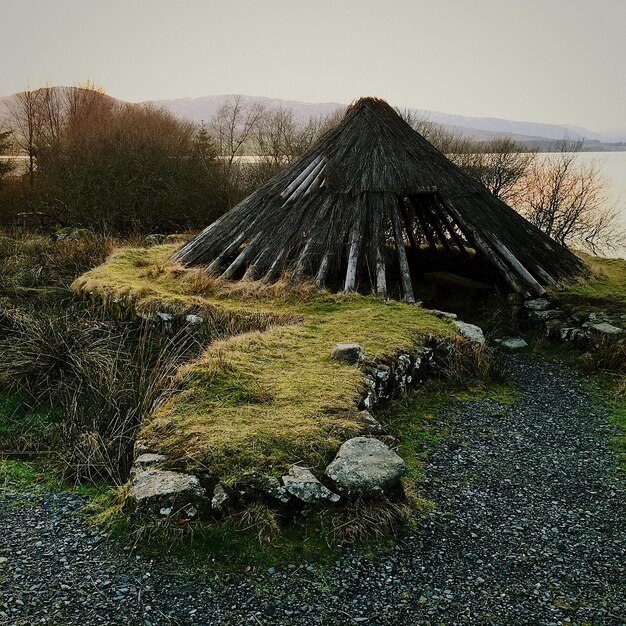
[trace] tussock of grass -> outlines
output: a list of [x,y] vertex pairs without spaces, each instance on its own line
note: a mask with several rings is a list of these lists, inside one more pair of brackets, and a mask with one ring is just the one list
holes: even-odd
[[562,286],[552,291],[552,295],[559,301],[587,308],[602,308],[607,311],[614,311],[622,314],[626,309],[626,259],[596,257],[580,253],[581,256],[589,266],[591,270],[591,277],[587,280],[572,284]]
[[[125,302],[125,306],[143,310],[160,306],[175,312],[210,312],[221,324],[219,335],[225,337],[211,344],[199,358],[181,370],[178,383],[180,392],[155,414],[139,436],[154,450],[167,454],[171,464],[228,480],[245,471],[283,472],[288,464],[299,461],[319,471],[346,438],[361,433],[363,426],[354,418],[363,384],[361,370],[329,359],[331,350],[338,342],[356,342],[362,345],[370,362],[387,358],[423,342],[428,335],[454,336],[452,325],[415,306],[356,295],[331,294],[306,285],[293,290],[285,283],[264,287],[244,282],[230,283],[211,278],[198,269],[185,269],[168,261],[176,246],[162,246],[145,250],[129,249],[117,251],[108,262],[82,276],[74,285],[75,290],[106,302]],[[238,320],[229,328],[228,319]]]

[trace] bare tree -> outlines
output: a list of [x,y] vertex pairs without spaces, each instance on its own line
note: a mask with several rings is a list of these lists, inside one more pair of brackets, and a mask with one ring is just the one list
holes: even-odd
[[559,151],[543,160],[536,160],[524,180],[519,210],[525,217],[544,232],[564,245],[581,246],[594,253],[619,247],[624,240],[625,234],[619,225],[616,207],[608,202],[606,180],[595,163],[581,164],[578,155],[583,142],[562,141],[559,147]]
[[41,94],[40,90],[33,91],[29,89],[15,95],[14,100],[9,102],[8,107],[10,122],[12,126],[15,140],[20,149],[24,151],[28,157],[29,162],[28,166],[29,182],[31,192],[34,188],[35,184],[36,156],[37,148],[41,135],[43,124],[43,119],[41,103]]
[[13,145],[11,139],[11,130],[6,130],[0,123],[0,191],[3,187],[4,178],[14,170],[15,164],[14,160],[12,158],[12,149]]
[[244,155],[246,147],[250,144],[264,110],[263,106],[257,103],[247,103],[239,96],[232,96],[219,109],[210,124],[213,134],[221,165],[226,203],[229,208],[233,206],[239,195],[237,191],[242,188],[241,179],[243,172],[238,159]]
[[525,149],[510,138],[497,138],[489,141],[473,142],[466,146],[464,150],[450,155],[452,160],[468,174],[478,180],[495,195],[511,205],[515,205],[519,202],[522,189],[520,183],[529,171],[536,157],[536,151]]

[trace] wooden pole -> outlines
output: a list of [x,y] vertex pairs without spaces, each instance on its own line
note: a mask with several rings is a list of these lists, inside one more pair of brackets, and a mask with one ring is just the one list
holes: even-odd
[[330,263],[330,254],[326,253],[323,257],[321,262],[317,273],[315,279],[315,283],[318,288],[323,288],[324,286]]
[[404,200],[402,196],[398,196],[398,202],[404,223],[405,229],[407,233],[410,245],[415,254],[418,250],[418,246],[415,239],[412,222],[411,221]]
[[399,264],[402,288],[404,296],[404,300],[408,303],[414,303],[415,301],[407,256],[402,233],[402,228],[397,208],[392,206],[390,208],[391,218]]
[[361,240],[361,229],[360,218],[357,218],[353,225],[351,233],[351,238],[345,282],[344,287],[345,292],[353,291],[355,287],[358,262]]
[[423,209],[420,202],[419,204],[414,197],[410,197],[410,201],[414,209],[416,216],[418,220],[430,247],[433,251],[437,251],[436,241],[434,239],[430,231],[423,214]]
[[440,241],[446,252],[451,253],[452,251],[451,247],[436,217],[430,208],[427,204],[423,204],[423,208],[425,217],[432,225]]
[[383,299],[387,299],[386,269],[384,256],[381,249],[382,242],[377,246],[376,263],[376,285],[377,295]]
[[444,225],[447,229],[459,250],[465,255],[469,257],[469,253],[450,221],[435,197],[431,198],[431,204],[434,210]]
[[496,248],[509,263],[516,270],[526,283],[532,293],[538,296],[543,296],[546,292],[545,288],[537,281],[516,257],[511,252],[496,236],[492,234],[491,239]]
[[309,236],[299,256],[292,276],[292,280],[297,281],[299,280],[304,272],[312,244],[313,241],[311,236]]
[[213,274],[213,273],[217,274],[223,264],[228,258],[232,254],[241,246],[245,239],[245,233],[240,233],[233,242],[224,249],[221,254],[216,257],[209,265],[207,268],[207,272]]
[[274,281],[278,276],[280,272],[281,266],[286,253],[285,249],[281,249],[267,272],[263,278],[263,282],[269,283]]
[[439,200],[446,209],[454,218],[461,227],[470,234],[474,242],[476,249],[480,249],[495,266],[500,270],[507,281],[513,288],[516,292],[526,295],[531,295],[528,290],[525,284],[517,274],[508,267],[507,263],[503,260],[498,252],[481,233],[462,217],[459,211],[457,211],[454,205],[440,197]]
[[227,279],[232,278],[235,274],[246,262],[252,255],[255,250],[255,247],[261,236],[259,232],[248,244],[222,274],[222,278]]
[[291,195],[298,186],[305,180],[312,170],[314,170],[320,162],[323,157],[319,156],[310,163],[292,182],[280,195],[285,201],[288,200]]

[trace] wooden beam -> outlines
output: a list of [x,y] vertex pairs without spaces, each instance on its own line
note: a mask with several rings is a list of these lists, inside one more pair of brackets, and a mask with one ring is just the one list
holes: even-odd
[[414,303],[415,301],[412,287],[412,283],[406,251],[402,233],[402,228],[397,207],[390,207],[391,218],[399,264],[402,288],[404,296],[404,300],[408,303]]
[[320,264],[318,271],[315,278],[315,283],[318,288],[323,288],[324,286],[330,263],[330,258],[331,258],[329,253],[325,253]]
[[245,233],[240,233],[231,244],[230,244],[207,266],[207,272],[211,274],[217,274],[224,263],[241,245],[245,239]]
[[290,184],[280,195],[286,202],[295,190],[307,177],[311,171],[315,169],[322,159],[322,156],[319,156],[311,162]]
[[301,277],[304,272],[313,241],[311,236],[309,236],[299,256],[295,267],[292,276],[292,280],[296,281],[300,280]]
[[361,241],[361,223],[360,218],[357,218],[353,224],[350,240],[350,246],[348,258],[348,264],[344,286],[344,291],[349,292],[354,290],[356,282],[356,277]]
[[451,253],[452,251],[451,247],[438,221],[431,208],[427,204],[423,204],[423,208],[425,217],[432,225],[440,241],[446,252]]
[[419,249],[419,247],[415,239],[412,221],[411,220],[405,204],[403,196],[398,196],[398,203],[402,216],[404,223],[405,229],[407,233],[410,245],[415,255]]
[[531,295],[528,290],[524,282],[507,264],[493,245],[474,227],[469,222],[465,221],[463,217],[453,204],[439,197],[439,200],[446,209],[454,218],[461,227],[471,235],[477,250],[480,249],[493,264],[500,270],[504,277],[514,290],[524,295]]
[[261,281],[268,283],[273,282],[279,276],[282,264],[283,261],[286,255],[286,251],[283,247],[279,252],[269,269]]
[[437,251],[436,241],[434,239],[426,221],[424,217],[422,204],[416,200],[414,196],[410,196],[410,201],[413,207],[421,228],[425,236],[430,247],[433,251]]
[[431,197],[431,205],[438,216],[450,234],[457,247],[464,255],[469,256],[469,253],[455,229],[442,207],[437,201],[436,197]]
[[494,245],[511,266],[516,269],[531,291],[531,292],[539,297],[545,295],[546,291],[545,289],[512,253],[505,244],[500,241],[495,235],[491,234],[491,239]]
[[387,299],[386,269],[384,256],[380,247],[384,244],[384,240],[377,245],[376,256],[376,287],[377,295],[383,299]]
[[221,275],[225,279],[231,279],[235,274],[246,262],[252,255],[255,250],[255,247],[261,236],[261,232],[256,235]]

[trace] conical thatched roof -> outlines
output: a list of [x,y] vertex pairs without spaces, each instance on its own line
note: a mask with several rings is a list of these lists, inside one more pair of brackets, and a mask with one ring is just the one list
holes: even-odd
[[229,278],[274,280],[287,270],[295,280],[312,278],[320,285],[339,285],[348,291],[364,284],[386,297],[388,275],[399,276],[404,298],[413,302],[411,267],[406,250],[424,243],[445,252],[465,253],[469,246],[486,257],[515,291],[530,295],[542,295],[544,285],[579,274],[585,265],[574,255],[533,226],[519,214],[462,171],[405,122],[385,101],[364,97],[349,108],[342,122],[304,154],[183,247],[175,258],[187,265],[205,265],[210,272]]

